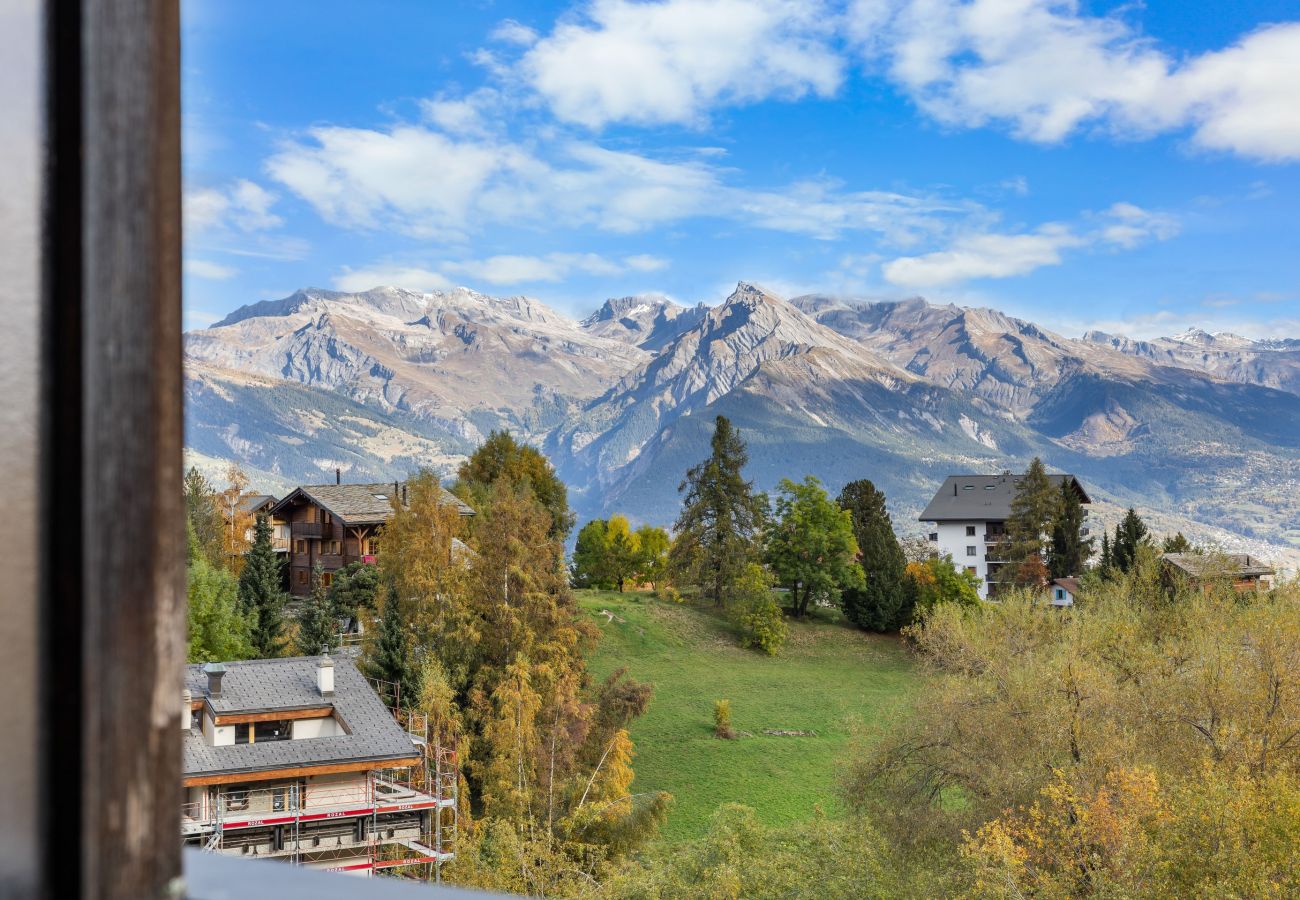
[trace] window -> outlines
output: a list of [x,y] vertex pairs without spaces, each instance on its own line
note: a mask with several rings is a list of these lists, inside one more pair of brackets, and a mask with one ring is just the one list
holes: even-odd
[[292,736],[292,724],[288,719],[253,723],[254,736],[254,742],[259,743],[286,740],[290,740]]
[[250,743],[251,723],[239,723],[234,726],[235,730],[235,738],[234,743],[237,745]]
[[321,577],[322,579],[322,583],[325,587],[329,587],[332,583],[333,573],[329,572],[324,572]]
[[977,547],[973,545],[968,545],[966,548],[966,556],[975,556],[977,553]]
[[368,541],[368,551],[369,555],[377,555],[379,551],[379,540],[376,538],[370,538]]
[[306,554],[306,540],[300,539],[295,541],[295,554]]
[[225,796],[225,807],[227,811],[238,811],[247,810],[249,806],[249,790],[234,790],[229,792]]
[[931,532],[929,535],[929,541],[937,542],[939,538],[938,532]]
[[297,583],[300,585],[307,585],[308,581],[308,573],[304,570],[300,569],[297,574]]
[[966,525],[965,532],[966,536],[975,536],[976,532],[976,526],[972,525]]
[[966,572],[973,575],[977,575],[977,568],[973,566],[966,567]]
[[388,496],[384,494],[379,494],[377,493],[372,495],[375,499],[383,501],[388,501]]

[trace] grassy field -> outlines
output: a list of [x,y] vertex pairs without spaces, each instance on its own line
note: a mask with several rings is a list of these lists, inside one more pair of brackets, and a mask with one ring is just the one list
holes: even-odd
[[[594,675],[601,678],[623,665],[634,679],[653,682],[655,690],[648,713],[633,724],[631,734],[637,749],[635,791],[667,790],[676,800],[662,837],[671,843],[701,835],[713,810],[731,800],[752,806],[771,824],[809,817],[819,803],[827,811],[837,808],[836,779],[855,723],[876,724],[907,711],[907,699],[917,680],[910,660],[896,638],[865,634],[832,621],[792,622],[786,647],[777,658],[739,648],[729,626],[709,610],[654,599],[647,594],[581,591],[578,602],[602,631],[590,665]],[[731,742],[712,737],[714,700],[730,699],[735,729],[753,734]],[[768,736],[763,729],[815,730],[816,737]]]

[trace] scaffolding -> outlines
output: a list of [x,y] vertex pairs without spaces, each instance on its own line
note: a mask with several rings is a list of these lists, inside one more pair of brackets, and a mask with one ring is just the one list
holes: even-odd
[[419,765],[367,772],[364,782],[333,787],[312,785],[302,778],[259,789],[218,786],[182,808],[182,837],[210,852],[275,858],[328,870],[371,873],[385,871],[405,877],[441,882],[443,865],[455,858],[458,832],[459,774],[455,750],[430,741],[427,716],[395,708],[393,714],[422,753]]

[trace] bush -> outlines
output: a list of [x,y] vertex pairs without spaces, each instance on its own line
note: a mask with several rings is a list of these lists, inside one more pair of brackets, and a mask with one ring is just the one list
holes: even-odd
[[715,737],[722,739],[734,739],[736,735],[732,727],[730,701],[726,699],[715,700],[714,713],[715,728],[714,733]]
[[757,599],[739,615],[742,647],[759,649],[772,656],[778,655],[787,636],[787,626],[782,611],[769,592],[766,597]]
[[672,586],[667,586],[663,588],[655,591],[654,594],[657,598],[674,603],[680,603],[684,602],[684,598],[680,591]]

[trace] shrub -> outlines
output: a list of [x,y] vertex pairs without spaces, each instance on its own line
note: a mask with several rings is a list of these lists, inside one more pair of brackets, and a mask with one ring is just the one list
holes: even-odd
[[770,594],[765,597],[754,601],[739,617],[742,646],[757,648],[772,656],[778,655],[787,636],[787,626],[782,611]]
[[726,699],[715,700],[714,711],[714,720],[715,724],[714,733],[715,737],[722,739],[734,739],[736,735],[732,727],[730,701]]

